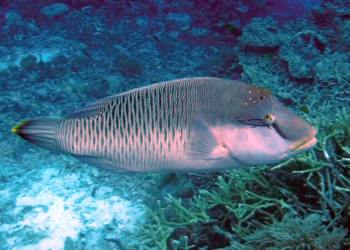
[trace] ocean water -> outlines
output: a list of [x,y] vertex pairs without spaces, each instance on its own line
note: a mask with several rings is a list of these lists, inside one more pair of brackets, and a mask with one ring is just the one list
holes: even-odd
[[[312,0],[182,1],[155,0],[135,1],[122,0],[26,1],[0,1],[0,249],[240,249],[350,249],[350,45],[350,2],[345,0]],[[278,164],[210,173],[146,173],[112,172],[82,162],[66,154],[51,151],[31,144],[11,133],[11,128],[21,120],[35,117],[62,116],[97,99],[153,83],[187,77],[211,76],[239,80],[270,89],[284,104],[315,126],[318,131],[318,144],[312,150]]]

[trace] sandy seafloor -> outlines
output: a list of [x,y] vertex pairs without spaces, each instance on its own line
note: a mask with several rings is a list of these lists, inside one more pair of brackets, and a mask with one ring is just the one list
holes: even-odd
[[[136,236],[139,228],[146,220],[146,207],[167,195],[158,185],[161,174],[112,173],[83,163],[69,156],[53,152],[33,146],[11,134],[10,128],[20,120],[33,117],[60,116],[98,98],[155,82],[193,76],[215,76],[227,78],[240,79],[270,88],[296,110],[306,104],[309,108],[308,119],[316,123],[339,109],[349,107],[349,62],[350,22],[348,17],[323,24],[311,14],[311,7],[320,13],[327,8],[339,16],[348,14],[350,7],[343,1],[327,1],[331,6],[326,7],[317,1],[289,2],[279,5],[272,1],[263,6],[251,1],[207,1],[179,1],[154,1],[63,1],[4,1],[0,8],[0,199],[0,249],[72,249],[76,241],[83,249],[137,249],[141,247]],[[253,22],[252,16],[262,16]],[[333,65],[342,65],[335,70]]]

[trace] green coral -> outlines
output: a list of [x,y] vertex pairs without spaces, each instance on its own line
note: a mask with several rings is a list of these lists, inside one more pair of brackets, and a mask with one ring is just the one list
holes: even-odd
[[323,224],[324,218],[319,214],[312,214],[302,219],[290,214],[286,214],[281,221],[275,221],[270,225],[266,225],[252,234],[248,235],[245,240],[252,248],[259,249],[269,249],[273,250],[286,249],[326,249],[328,250],[340,248],[340,242],[343,240],[347,233],[344,229],[336,228],[329,232]]

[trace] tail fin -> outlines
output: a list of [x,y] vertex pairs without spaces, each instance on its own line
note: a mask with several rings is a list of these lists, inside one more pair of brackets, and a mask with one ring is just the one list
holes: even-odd
[[56,150],[60,149],[58,144],[57,139],[58,126],[61,120],[53,118],[42,118],[44,119],[39,119],[25,120],[21,122],[12,128],[13,133],[34,144],[51,149]]

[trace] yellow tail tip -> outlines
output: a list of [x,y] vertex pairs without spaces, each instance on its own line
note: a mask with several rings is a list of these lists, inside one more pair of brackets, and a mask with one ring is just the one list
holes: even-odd
[[26,124],[27,124],[27,121],[25,120],[19,123],[13,127],[12,128],[11,130],[13,134],[18,134],[18,133],[22,127]]

